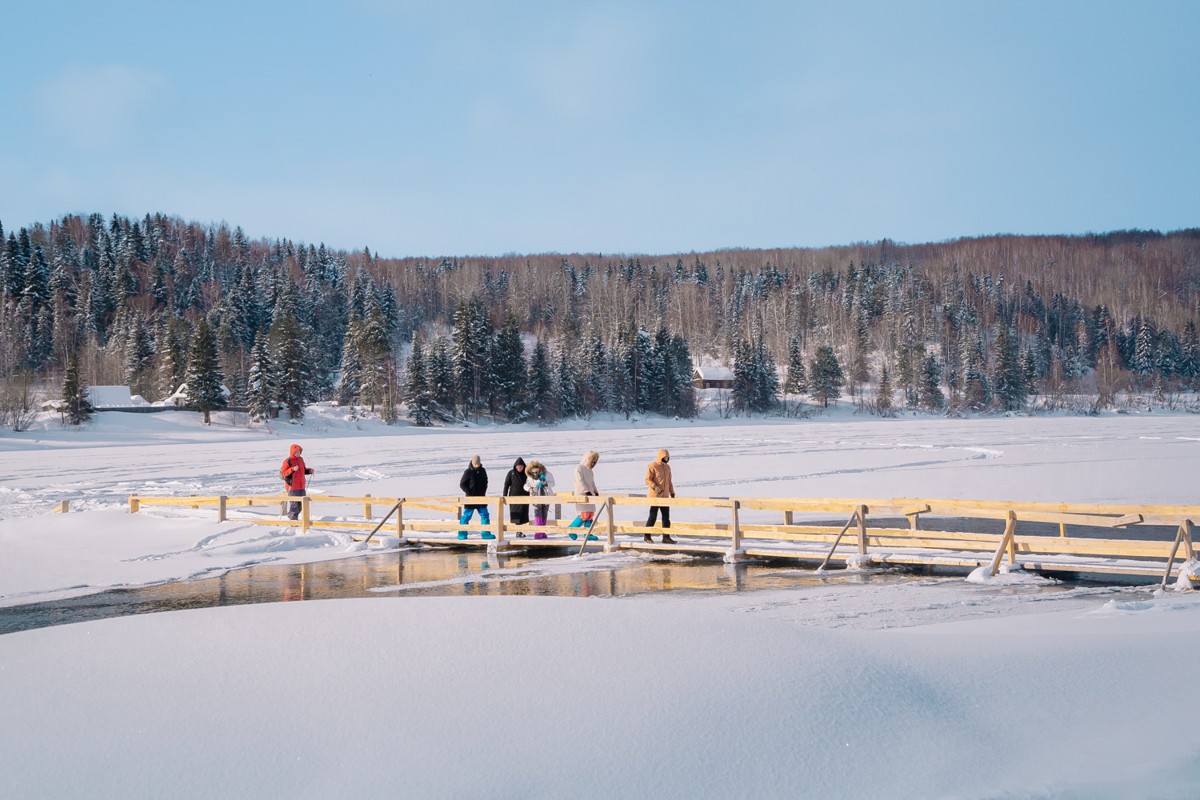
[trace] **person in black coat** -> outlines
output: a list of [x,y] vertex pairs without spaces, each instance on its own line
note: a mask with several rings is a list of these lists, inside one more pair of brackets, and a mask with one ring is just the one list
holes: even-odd
[[[502,492],[504,497],[516,496],[521,497],[530,496],[525,487],[527,476],[525,470],[526,465],[523,459],[519,457],[515,460],[513,467],[506,476]],[[526,525],[529,521],[529,504],[515,504],[510,506],[510,522],[515,525]],[[518,533],[518,537],[523,537],[523,533]]]
[[[481,497],[486,495],[488,484],[487,473],[481,462],[480,456],[474,455],[471,460],[460,481],[460,488],[466,497]],[[474,512],[478,511],[482,525],[490,525],[490,514],[486,504],[471,504],[464,506],[460,524],[468,524]],[[458,539],[464,540],[468,538],[468,532],[464,530],[458,532]],[[489,532],[483,532],[481,538],[486,539],[495,539],[494,535]]]

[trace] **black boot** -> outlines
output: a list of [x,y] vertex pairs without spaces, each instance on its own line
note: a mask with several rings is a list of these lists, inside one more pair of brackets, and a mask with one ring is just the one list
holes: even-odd
[[675,540],[668,534],[664,533],[662,537],[662,544],[676,544],[676,540]]
[[651,543],[653,542],[652,538],[650,534],[645,534],[644,537],[644,543]]

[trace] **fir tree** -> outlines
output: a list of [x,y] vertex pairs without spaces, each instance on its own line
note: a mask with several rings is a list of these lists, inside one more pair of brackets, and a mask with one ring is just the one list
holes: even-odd
[[223,379],[215,337],[206,319],[202,318],[197,325],[189,356],[185,380],[187,387],[188,406],[203,413],[205,424],[210,424],[210,411],[226,408],[226,399],[222,383]]
[[438,336],[428,350],[427,365],[427,381],[434,409],[444,416],[450,413],[454,407],[455,385],[453,362],[446,338]]
[[789,342],[789,350],[786,379],[783,391],[787,394],[802,394],[808,391],[807,373],[805,368],[803,353],[798,338],[792,337]]
[[78,353],[72,351],[67,361],[62,390],[61,399],[64,419],[67,424],[78,425],[92,417],[93,408],[89,400],[86,383],[80,375]]
[[876,392],[875,405],[878,412],[881,416],[891,416],[893,412],[893,389],[886,363],[881,368],[880,380]]
[[490,376],[489,381],[491,393],[496,396],[500,413],[509,421],[520,422],[526,414],[525,405],[526,384],[528,378],[523,346],[515,316],[510,314],[497,335],[490,364]]
[[251,364],[246,395],[250,417],[255,420],[262,420],[274,417],[276,413],[275,399],[277,392],[274,365],[271,358],[267,335],[260,332],[255,341],[251,353]]
[[427,426],[431,424],[433,402],[427,378],[427,367],[424,343],[421,335],[418,333],[413,336],[412,349],[405,367],[404,400],[409,409],[409,417],[419,426]]
[[358,401],[362,388],[363,370],[359,355],[358,342],[361,336],[361,324],[357,318],[351,318],[346,328],[342,349],[341,367],[337,393],[337,400],[341,406],[352,406]]
[[922,366],[920,388],[920,402],[923,408],[930,411],[936,411],[943,408],[945,401],[940,385],[942,371],[939,362],[933,354],[929,354],[925,359]]
[[528,410],[531,417],[540,423],[545,424],[553,419],[553,405],[552,386],[548,353],[544,343],[539,339],[534,348],[529,369],[528,396]]
[[291,314],[285,312],[275,320],[269,333],[271,359],[275,367],[276,385],[276,403],[287,409],[290,419],[297,420],[303,418],[305,406],[309,398],[310,370],[308,351],[299,324]]
[[840,396],[845,380],[840,364],[831,345],[819,346],[811,364],[810,375],[810,393],[813,398],[821,403],[823,407],[827,407],[830,400],[835,400]]

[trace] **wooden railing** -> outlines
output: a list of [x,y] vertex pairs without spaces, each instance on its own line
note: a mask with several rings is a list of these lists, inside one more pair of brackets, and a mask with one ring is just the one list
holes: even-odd
[[[368,530],[380,527],[374,520],[376,508],[396,511],[386,530],[403,541],[446,542],[458,531],[490,534],[489,548],[504,548],[513,529],[504,512],[509,505],[561,505],[587,502],[606,512],[594,528],[605,550],[647,546],[636,537],[665,530],[615,518],[618,506],[696,509],[707,520],[672,521],[671,536],[689,539],[679,546],[690,551],[722,554],[729,562],[757,556],[791,557],[822,562],[866,560],[891,564],[989,565],[995,575],[1004,559],[1036,569],[1138,575],[1169,573],[1178,557],[1195,558],[1191,521],[1200,514],[1200,506],[1042,503],[928,498],[653,498],[625,495],[579,497],[572,495],[512,497],[381,497],[368,496],[313,495],[299,498],[282,495],[172,497],[129,497],[131,513],[145,506],[216,507],[218,522],[230,519],[230,509],[280,506],[281,516],[288,503],[300,503],[298,521],[239,514],[239,522],[310,529]],[[1094,535],[1097,530],[1119,532],[1136,525],[1175,525],[1174,540]],[[938,530],[929,526],[941,520],[1004,520],[1001,533]],[[363,506],[361,519],[313,519],[313,504]],[[491,518],[488,525],[458,522],[465,505],[488,505]],[[555,513],[545,526],[522,526],[519,531],[543,530],[549,534],[576,533]],[[1020,523],[1058,525],[1057,535],[1018,532]],[[563,545],[562,540],[526,540],[522,546]],[[849,518],[843,526],[799,516]],[[870,525],[874,521],[904,520],[904,527]],[[1092,536],[1068,536],[1068,527],[1092,531]],[[413,511],[442,512],[439,517],[413,516]],[[850,532],[854,553],[841,543]],[[779,513],[778,523],[762,518]],[[634,541],[618,541],[617,536],[634,536]]]

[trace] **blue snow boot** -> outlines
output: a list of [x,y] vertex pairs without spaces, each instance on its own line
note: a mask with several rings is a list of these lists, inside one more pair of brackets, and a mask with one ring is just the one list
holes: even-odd
[[568,537],[572,540],[577,540],[577,534],[575,533],[567,533]]
[[459,532],[457,535],[457,539],[462,540],[467,540],[468,538],[468,533],[464,532]]
[[493,540],[496,538],[494,534],[487,532],[481,533],[481,539],[488,540]]

